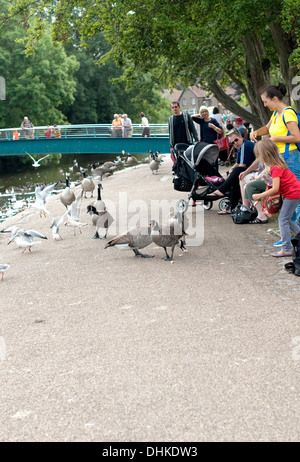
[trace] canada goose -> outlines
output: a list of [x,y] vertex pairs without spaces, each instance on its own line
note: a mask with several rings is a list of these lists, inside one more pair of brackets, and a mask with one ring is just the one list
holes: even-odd
[[152,173],[153,175],[155,170],[156,172],[156,174],[159,168],[160,162],[161,161],[157,161],[155,155],[153,154],[151,154],[152,159],[149,165],[149,166],[152,171]]
[[92,204],[96,209],[97,211],[102,212],[106,210],[105,202],[102,200],[101,195],[101,189],[103,189],[102,184],[100,183],[98,184],[97,195],[97,200],[92,203],[94,204]]
[[126,161],[126,165],[127,164],[131,166],[134,166],[138,164],[139,163],[136,157],[132,156],[129,156]]
[[8,264],[0,264],[0,273],[2,273],[1,281],[2,280],[4,279],[4,274],[10,267],[10,265]]
[[[161,228],[155,220],[151,220],[150,224],[151,230],[151,236],[154,243],[160,247],[164,248],[166,256],[163,260],[169,261],[173,261],[173,257],[174,251],[175,246],[181,242],[181,248],[185,250],[184,243],[181,239],[185,234],[185,230],[180,230],[175,226],[175,222],[169,221],[169,225],[162,226]],[[171,258],[167,251],[167,247],[171,247]]]
[[151,227],[143,227],[141,228],[137,228],[127,231],[122,234],[117,236],[109,241],[105,247],[106,248],[115,246],[118,250],[132,250],[136,257],[147,258],[152,258],[155,256],[140,253],[138,250],[144,248],[152,243],[151,231]]
[[[93,239],[106,239],[109,226],[111,225],[114,220],[110,213],[107,210],[97,211],[95,207],[91,205],[87,206],[87,213],[91,214],[92,216],[92,221],[94,225],[95,223],[96,228],[96,232],[94,236],[93,235]],[[106,231],[105,230],[105,235],[101,238],[98,231],[100,228],[104,228]]]
[[70,189],[69,184],[70,174],[66,174],[66,188],[62,191],[60,195],[60,199],[62,203],[66,208],[74,202],[76,198],[74,192]]
[[81,189],[83,190],[84,194],[84,198],[87,198],[86,193],[89,192],[91,193],[91,196],[89,197],[93,197],[93,192],[95,188],[95,185],[92,179],[88,178],[87,179],[86,173],[84,169],[82,169],[81,172],[83,176],[83,179],[81,185]]
[[105,162],[101,167],[110,170],[108,171],[112,170],[117,167],[117,164],[115,162],[107,161],[109,162]]

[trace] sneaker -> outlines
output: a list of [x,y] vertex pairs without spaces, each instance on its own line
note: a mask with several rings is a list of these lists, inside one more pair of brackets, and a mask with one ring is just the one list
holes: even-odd
[[[281,240],[277,241],[277,242],[273,244],[273,246],[278,247],[282,246],[282,240]],[[291,236],[291,240],[292,240],[293,236]]]

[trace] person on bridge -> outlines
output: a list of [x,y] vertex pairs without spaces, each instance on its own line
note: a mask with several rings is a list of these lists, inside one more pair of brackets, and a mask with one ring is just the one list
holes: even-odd
[[171,158],[174,163],[176,160],[176,156],[174,150],[175,145],[179,143],[183,143],[189,145],[193,144],[194,141],[198,143],[199,139],[195,126],[189,113],[185,112],[183,113],[181,112],[180,103],[176,101],[172,102],[170,107],[173,112],[173,115],[169,117],[168,121],[169,135]]
[[140,114],[140,115],[142,123],[143,128],[142,133],[142,137],[150,137],[150,128],[148,119],[142,111]]
[[127,117],[127,114],[123,114],[122,117],[122,127],[123,131],[122,136],[126,138],[127,137],[132,137],[133,131],[133,129],[131,119]]
[[55,138],[58,139],[56,138],[61,138],[60,128],[55,124],[53,125],[53,129],[52,129],[54,133]]
[[122,119],[118,116],[120,115],[116,113],[115,115],[114,113],[114,118],[111,125],[112,133],[112,137],[122,137]]
[[34,139],[34,127],[33,123],[29,120],[27,116],[24,116],[24,119],[21,125],[22,130],[25,132],[25,138],[28,139]]

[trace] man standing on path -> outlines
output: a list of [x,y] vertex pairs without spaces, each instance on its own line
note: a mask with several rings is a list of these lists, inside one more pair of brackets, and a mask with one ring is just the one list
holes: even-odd
[[198,142],[199,138],[195,127],[191,117],[187,112],[182,113],[180,109],[180,104],[176,101],[171,103],[171,110],[173,111],[173,115],[168,119],[169,136],[171,152],[171,158],[174,163],[176,159],[176,156],[174,152],[174,148],[177,143],[184,143],[190,145],[194,142]]
[[26,139],[34,139],[34,126],[27,116],[24,116],[24,119],[21,125],[22,130],[24,130]]

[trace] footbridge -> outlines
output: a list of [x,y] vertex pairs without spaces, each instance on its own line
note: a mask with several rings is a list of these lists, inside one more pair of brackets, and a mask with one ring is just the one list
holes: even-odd
[[60,133],[60,137],[55,137],[53,130],[49,139],[46,133],[49,127],[45,126],[34,127],[34,134],[32,139],[26,139],[24,130],[17,128],[0,129],[0,156],[19,156],[28,153],[32,155],[55,154],[121,154],[123,150],[127,153],[138,154],[148,153],[149,150],[167,153],[170,151],[169,143],[168,128],[168,124],[150,124],[150,137],[142,137],[142,127],[137,124],[133,124],[133,133],[132,137],[112,136],[110,124],[91,124],[89,125],[59,125]]

